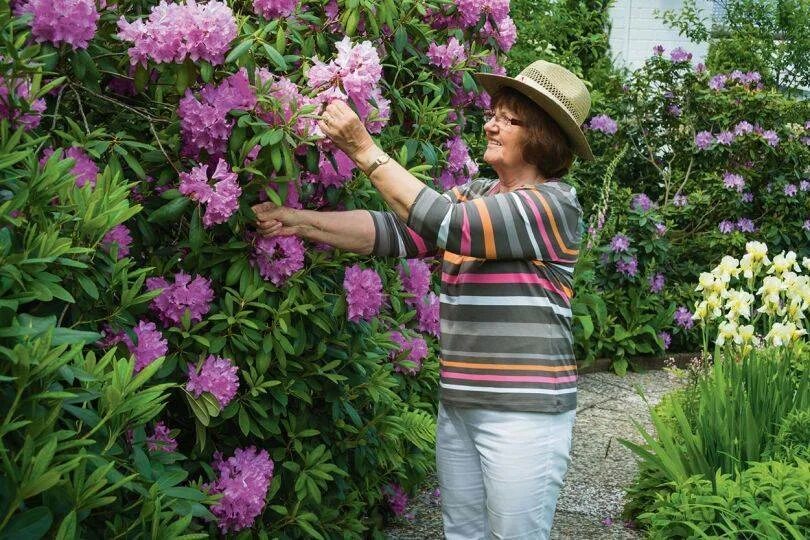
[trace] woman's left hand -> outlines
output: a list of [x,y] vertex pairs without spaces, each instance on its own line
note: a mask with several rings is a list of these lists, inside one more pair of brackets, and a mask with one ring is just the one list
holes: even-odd
[[356,161],[361,154],[374,146],[374,142],[358,115],[345,103],[337,100],[331,102],[326,108],[317,124],[324,134],[352,159]]

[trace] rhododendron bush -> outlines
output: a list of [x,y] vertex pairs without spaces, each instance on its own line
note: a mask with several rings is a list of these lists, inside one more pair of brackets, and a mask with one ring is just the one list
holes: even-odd
[[345,100],[401,163],[438,190],[462,183],[478,172],[465,138],[480,131],[480,109],[489,105],[470,75],[479,71],[504,73],[499,64],[517,37],[507,1],[278,1],[18,0],[0,5],[0,241],[0,391],[1,429],[0,534],[5,537],[204,537],[253,529],[268,538],[357,536],[404,511],[408,493],[432,470],[437,365],[438,303],[434,262],[364,258],[293,238],[261,238],[255,233],[251,205],[267,200],[308,209],[384,208],[383,202],[348,157],[322,136],[316,117],[330,100]]

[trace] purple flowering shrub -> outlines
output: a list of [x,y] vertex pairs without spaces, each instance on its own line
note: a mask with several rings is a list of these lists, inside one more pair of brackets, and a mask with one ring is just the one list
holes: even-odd
[[[475,141],[490,97],[478,90],[471,75],[479,71],[505,73],[501,62],[518,37],[507,0],[475,0],[443,4],[432,11],[413,3],[187,0],[130,2],[17,0],[12,12],[0,10],[1,49],[17,51],[0,59],[0,237],[4,264],[0,290],[0,348],[0,409],[13,412],[4,425],[3,447],[15,457],[31,444],[35,455],[47,455],[56,442],[55,457],[32,482],[43,489],[4,511],[0,535],[39,517],[42,536],[148,536],[155,527],[170,537],[230,533],[278,537],[371,535],[370,529],[399,514],[401,503],[433,469],[438,356],[439,308],[436,262],[364,258],[292,237],[260,238],[255,233],[251,205],[264,200],[311,210],[384,209],[384,204],[348,157],[323,138],[316,121],[324,105],[337,98],[351,104],[372,134],[411,172],[439,190],[461,184],[478,174]],[[22,362],[48,367],[27,383]],[[110,482],[92,493],[84,482],[89,478]],[[85,491],[88,500],[53,504]],[[48,427],[43,427],[38,407],[48,406]],[[398,486],[395,501],[385,494],[388,484]],[[73,460],[79,445],[91,459]],[[16,423],[28,415],[37,419],[32,425]]]

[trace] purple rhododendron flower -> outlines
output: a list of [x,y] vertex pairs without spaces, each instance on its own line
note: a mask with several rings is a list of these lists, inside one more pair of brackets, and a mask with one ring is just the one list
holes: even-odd
[[194,61],[205,60],[215,65],[222,64],[231,43],[237,34],[237,26],[232,10],[223,2],[215,0],[199,4],[192,0],[188,0],[184,3],[169,3],[162,0],[157,6],[153,6],[146,23],[141,18],[130,23],[122,16],[118,22],[119,32],[118,37],[124,41],[133,42],[133,46],[128,49],[131,65],[139,64],[146,65],[149,59],[159,63],[181,63],[188,59]]
[[245,449],[237,448],[232,457],[223,461],[221,452],[215,452],[213,467],[219,474],[219,479],[203,487],[213,494],[221,494],[224,496],[210,509],[218,519],[220,528],[223,533],[242,530],[251,526],[264,509],[267,492],[273,477],[274,464],[266,450],[258,451],[254,445]]
[[683,207],[687,206],[688,202],[688,200],[687,196],[679,193],[680,194],[676,194],[673,198],[673,205],[677,207]]
[[49,42],[57,46],[63,43],[69,44],[73,49],[85,49],[95,34],[99,17],[95,0],[29,0],[20,4],[16,11],[20,13],[31,13],[33,17],[30,23],[31,27],[31,34],[38,43]]
[[754,222],[750,218],[742,217],[738,219],[736,226],[739,231],[751,233],[757,231]]
[[[30,83],[22,78],[12,79],[6,79],[0,75],[0,120],[5,119],[9,120],[13,128],[21,126],[27,131],[35,128],[41,123],[41,116],[46,108],[46,103],[43,97],[32,101],[30,94]],[[15,96],[19,101],[27,103],[28,111],[24,113],[15,106],[11,95]]]
[[443,190],[448,190],[455,186],[467,183],[470,179],[478,173],[478,165],[470,158],[468,146],[460,136],[456,136],[451,138],[445,143],[445,147],[448,151],[448,165],[442,172],[439,179],[439,182]]
[[762,132],[762,136],[768,143],[772,147],[776,147],[778,144],[780,139],[776,132],[772,130],[767,130]]
[[654,202],[644,193],[640,193],[634,195],[631,205],[634,210],[638,211],[645,212],[649,211],[656,206]]
[[413,295],[413,298],[406,298],[405,303],[415,304],[429,293],[431,282],[431,274],[430,267],[420,259],[407,259],[399,268],[399,274],[406,292]]
[[727,79],[726,75],[722,74],[714,76],[710,78],[708,85],[713,90],[720,90],[724,88],[726,83]]
[[629,248],[630,244],[630,239],[626,236],[622,234],[616,234],[611,240],[610,246],[611,250],[615,253],[623,252],[627,252]]
[[737,174],[726,171],[723,176],[723,180],[724,186],[728,189],[732,189],[737,191],[741,193],[745,186],[745,181],[742,176]]
[[130,352],[135,358],[134,373],[139,372],[158,358],[165,355],[168,350],[168,343],[154,323],[144,321],[140,321],[133,331],[138,342],[134,344],[127,334],[122,339],[127,346]]
[[662,223],[657,223],[655,224],[656,234],[659,236],[664,236],[668,230],[666,226]]
[[122,224],[120,224],[115,226],[106,233],[101,242],[103,248],[109,252],[111,252],[113,245],[117,245],[117,259],[119,260],[128,256],[133,239],[128,228]]
[[414,375],[421,370],[422,363],[428,354],[428,349],[426,341],[420,336],[416,336],[409,338],[397,331],[391,333],[391,337],[392,341],[400,346],[399,351],[392,351],[389,356],[392,360],[401,353],[408,351],[408,356],[404,359],[414,364],[412,367],[397,363],[394,368],[396,372]]
[[734,136],[732,132],[728,131],[724,131],[716,134],[715,140],[720,144],[726,145],[730,145],[734,140]]
[[467,56],[463,45],[460,44],[457,38],[453,37],[444,45],[439,45],[435,43],[431,43],[426,54],[431,64],[442,69],[444,72],[448,72],[455,65],[466,60]]
[[733,133],[738,137],[746,134],[752,133],[754,129],[754,126],[748,122],[743,120],[736,125],[733,129]]
[[[81,148],[75,147],[70,147],[63,153],[62,149],[58,149],[58,156],[62,159],[73,159],[75,162],[71,170],[71,174],[75,176],[76,182],[76,186],[80,188],[89,183],[91,186],[95,186],[97,177],[99,170],[94,161]],[[44,165],[54,152],[52,148],[46,148],[43,152],[43,156],[40,160],[40,165]]]
[[649,277],[649,281],[650,291],[657,294],[662,291],[665,285],[665,277],[663,273],[659,273]]
[[218,180],[213,186],[209,184],[206,165],[195,166],[190,173],[180,173],[180,180],[179,191],[193,200],[200,203],[206,204],[206,209],[202,219],[204,226],[208,228],[216,224],[225,223],[238,208],[238,198],[241,194],[241,189],[237,180],[237,174],[232,171],[226,161],[220,158],[211,178]]
[[658,56],[662,56],[664,52],[665,49],[664,49],[663,45],[659,44],[653,47],[653,51],[654,55]]
[[700,150],[704,150],[708,148],[714,141],[714,137],[712,133],[707,131],[702,131],[697,133],[695,137],[695,144]]
[[153,299],[150,305],[151,309],[156,312],[165,326],[180,325],[185,311],[189,310],[191,323],[199,322],[210,309],[210,304],[214,296],[210,281],[202,276],[198,276],[192,280],[189,274],[181,272],[174,275],[174,283],[170,285],[167,280],[161,277],[157,278],[147,278],[146,284],[149,291],[161,288],[164,290]]
[[810,191],[810,181],[806,180],[801,180],[799,186],[800,191],[805,192]]
[[677,47],[670,52],[670,57],[671,61],[676,63],[681,62],[691,61],[692,57],[692,53],[686,51],[680,47]]
[[394,514],[398,516],[403,515],[408,504],[408,497],[404,490],[399,484],[389,483],[383,489],[384,496]]
[[706,71],[706,67],[704,63],[700,62],[695,66],[695,72],[700,74],[705,72]]
[[741,201],[745,203],[749,203],[753,201],[754,198],[753,193],[749,192],[744,192],[746,193],[742,193],[741,198],[740,196]]
[[260,237],[256,242],[251,264],[258,266],[260,274],[264,279],[271,281],[274,285],[279,286],[286,282],[289,277],[304,267],[305,246],[302,240],[296,236],[277,236],[273,237]]
[[732,221],[727,220],[723,220],[718,224],[718,228],[720,232],[724,234],[728,234],[732,232],[736,229],[736,224]]
[[360,265],[356,264],[346,270],[343,286],[346,291],[346,297],[348,305],[348,320],[355,322],[362,320],[369,321],[379,313],[383,302],[382,283],[378,273],[372,269],[363,269]]
[[437,337],[440,337],[440,301],[438,296],[434,292],[429,292],[427,296],[420,299],[416,302],[417,322],[417,327],[420,331],[430,333]]
[[507,16],[497,21],[494,28],[489,19],[485,22],[479,33],[479,41],[484,42],[491,37],[494,39],[500,49],[504,52],[509,52],[517,40],[517,28],[512,18]]
[[166,452],[174,452],[177,448],[178,445],[176,440],[170,436],[170,431],[162,421],[158,421],[155,426],[153,434],[146,439],[148,451],[153,452],[161,451]]
[[626,276],[631,277],[635,277],[638,272],[638,262],[635,257],[631,257],[630,260],[620,260],[616,262],[616,270],[620,273]]
[[614,134],[617,132],[618,126],[617,122],[608,116],[603,114],[602,115],[594,116],[586,126],[591,130],[600,131],[606,134]]
[[802,228],[807,231],[810,231],[810,219],[806,219],[803,224],[803,226]]
[[692,314],[689,309],[683,306],[679,306],[674,314],[674,321],[677,325],[686,330],[691,329],[694,325],[694,321],[692,318]]
[[682,111],[680,107],[675,104],[673,104],[669,106],[667,110],[670,115],[674,117],[679,117],[682,115]]
[[220,357],[209,355],[199,371],[190,367],[186,387],[187,391],[198,397],[206,391],[214,395],[223,409],[234,398],[239,387],[238,368],[228,359]]
[[269,20],[277,18],[284,18],[289,17],[294,11],[300,0],[253,0],[253,9],[255,13]]
[[662,340],[664,350],[670,349],[669,348],[671,344],[671,337],[670,333],[665,331],[662,331],[658,333],[658,337]]
[[500,21],[509,15],[509,0],[457,0],[455,3],[457,9],[460,27],[465,28],[473,26],[477,24],[483,15],[490,15],[494,20]]
[[796,185],[797,184],[787,184],[784,188],[784,194],[789,197],[793,197],[798,193],[798,189]]

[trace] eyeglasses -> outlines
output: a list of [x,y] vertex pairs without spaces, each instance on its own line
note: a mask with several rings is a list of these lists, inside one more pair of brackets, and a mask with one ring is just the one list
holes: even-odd
[[523,126],[524,122],[520,120],[504,114],[497,113],[491,110],[486,110],[483,114],[483,118],[486,124],[487,123],[494,119],[496,124],[503,129],[508,129],[513,126]]

